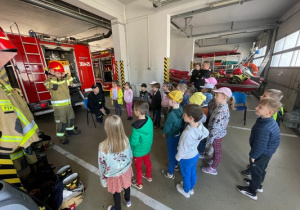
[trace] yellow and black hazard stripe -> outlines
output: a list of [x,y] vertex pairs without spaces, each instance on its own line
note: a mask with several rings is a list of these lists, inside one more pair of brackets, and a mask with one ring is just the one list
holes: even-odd
[[169,82],[170,75],[169,70],[170,72],[170,58],[168,57],[164,57],[164,82]]
[[22,185],[17,173],[17,171],[14,166],[12,161],[9,155],[1,155],[0,153],[0,179],[1,179],[6,182],[20,188],[24,190],[23,185]]
[[123,60],[120,60],[120,68],[121,78],[122,88],[123,92],[125,88],[125,79],[124,68],[124,64]]
[[193,70],[193,66],[194,64],[192,60],[190,63],[190,70]]
[[119,83],[119,76],[118,63],[116,60],[115,63],[116,75],[116,79]]
[[6,72],[5,68],[3,67],[4,68],[0,69],[0,79],[4,80],[5,82],[9,83],[9,79]]

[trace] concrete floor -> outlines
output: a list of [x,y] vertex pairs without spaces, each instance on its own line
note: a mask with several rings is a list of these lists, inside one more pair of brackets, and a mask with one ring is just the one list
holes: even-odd
[[[153,166],[153,182],[149,183],[143,179],[144,187],[141,192],[163,204],[171,209],[204,209],[208,210],[212,209],[235,210],[249,209],[274,210],[279,209],[296,210],[300,210],[300,189],[299,185],[300,171],[299,163],[300,139],[288,128],[281,126],[281,133],[288,134],[292,136],[282,136],[280,146],[270,162],[267,172],[266,178],[263,184],[264,192],[258,194],[258,200],[254,201],[247,197],[239,193],[236,189],[236,185],[244,185],[243,181],[243,177],[240,173],[248,163],[249,144],[248,140],[250,133],[250,129],[253,125],[256,119],[255,113],[253,111],[258,101],[254,96],[250,95],[248,98],[247,105],[249,110],[247,114],[247,125],[243,127],[243,112],[232,112],[227,134],[223,141],[222,161],[218,168],[218,175],[214,176],[203,173],[199,168],[204,163],[200,160],[198,161],[198,177],[195,189],[195,194],[188,199],[177,192],[175,185],[181,180],[181,176],[179,172],[175,172],[176,177],[175,180],[170,180],[163,177],[160,171],[164,166],[167,161],[167,156],[166,141],[162,136],[162,132],[160,129],[154,130],[154,141],[151,153],[151,158]],[[55,126],[52,114],[37,117],[36,120],[41,130],[53,137],[53,142],[60,147],[97,168],[97,152],[98,144],[105,139],[103,124],[97,124],[97,128],[94,128],[92,121],[87,126],[86,115],[86,110],[82,107],[75,107],[76,120],[76,124],[82,131],[82,135],[72,137],[70,145],[62,145],[55,138]],[[86,189],[85,200],[75,209],[82,210],[107,209],[108,205],[113,204],[113,199],[111,194],[104,188],[100,184],[99,177],[93,173],[84,168],[75,161],[69,159],[52,148],[46,152],[48,157],[49,163],[53,163],[57,169],[67,164],[71,165],[73,172],[78,172],[81,180],[85,183]],[[139,198],[144,196],[132,196],[132,205],[130,209],[141,209],[145,210],[155,208],[154,203],[149,206],[145,205]],[[126,111],[124,111],[123,120],[126,134],[130,135],[132,121],[127,121]],[[127,207],[122,203],[124,209]],[[164,209],[162,208],[156,207],[156,209]]]

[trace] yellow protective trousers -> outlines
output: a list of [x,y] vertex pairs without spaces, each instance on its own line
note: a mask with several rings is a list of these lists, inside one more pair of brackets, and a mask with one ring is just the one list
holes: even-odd
[[71,105],[67,106],[57,107],[54,107],[54,114],[56,126],[56,136],[60,139],[64,139],[65,137],[65,131],[72,130],[74,130],[74,123],[75,115],[73,109]]

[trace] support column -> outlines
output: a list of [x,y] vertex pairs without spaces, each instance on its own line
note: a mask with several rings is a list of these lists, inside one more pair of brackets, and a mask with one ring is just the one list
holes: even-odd
[[125,88],[125,79],[124,68],[124,64],[123,60],[120,60],[120,68],[121,80],[122,88],[123,92]]
[[165,57],[164,60],[164,82],[169,82],[170,72],[170,59],[169,57]]
[[115,64],[116,74],[116,80],[119,82],[117,83],[121,82],[119,80],[119,74],[118,63],[116,60],[115,62],[116,66]]
[[[125,26],[124,24],[117,21],[118,20],[113,20],[112,23],[113,47],[114,46],[115,59],[116,61],[120,61],[121,81],[122,79],[122,70],[124,75],[124,80],[130,81],[130,76],[128,67],[127,48],[127,43],[125,31]],[[123,66],[123,71],[121,66],[122,64]],[[121,65],[121,60],[123,62]]]
[[192,60],[190,63],[190,71],[194,70],[193,69],[194,64]]

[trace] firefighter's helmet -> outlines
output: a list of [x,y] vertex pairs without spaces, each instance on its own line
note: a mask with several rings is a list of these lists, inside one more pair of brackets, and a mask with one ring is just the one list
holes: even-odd
[[0,28],[0,69],[11,59],[16,55],[17,49],[11,42],[1,27]]
[[233,75],[239,75],[243,74],[243,73],[242,69],[238,68],[239,69],[235,69],[233,72]]
[[225,75],[226,73],[224,69],[220,70],[218,73],[221,75]]
[[62,64],[56,61],[53,61],[48,65],[48,69],[53,69],[55,73],[56,72],[59,72],[64,73],[64,68]]

